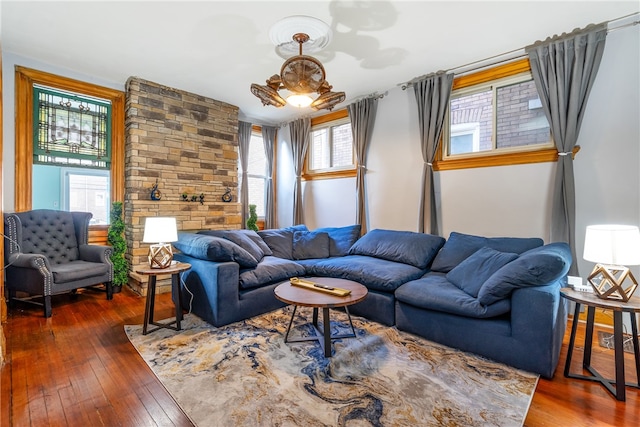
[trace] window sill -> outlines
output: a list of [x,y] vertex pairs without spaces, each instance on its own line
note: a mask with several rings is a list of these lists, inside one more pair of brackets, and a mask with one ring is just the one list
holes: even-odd
[[[479,156],[468,158],[459,159],[435,160],[433,167],[434,171],[439,171],[463,169],[513,165],[558,161],[558,151],[554,148],[548,148],[546,149],[523,152],[517,152]],[[573,148],[573,159],[580,149],[580,145]]]
[[348,178],[352,177],[356,177],[356,169],[348,169],[346,170],[339,170],[323,172],[313,173],[304,173],[301,178],[306,181],[327,179]]

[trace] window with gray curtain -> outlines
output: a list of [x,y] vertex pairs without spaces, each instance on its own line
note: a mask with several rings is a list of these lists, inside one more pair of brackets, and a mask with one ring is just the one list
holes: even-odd
[[289,123],[290,139],[295,177],[294,188],[293,219],[293,225],[304,224],[304,218],[302,194],[302,176],[304,161],[308,146],[311,123],[309,118],[302,118]]
[[364,235],[367,230],[367,221],[365,179],[367,155],[368,148],[373,130],[376,115],[378,98],[374,97],[372,98],[367,98],[351,104],[347,107],[350,119],[353,138],[353,143],[357,166],[356,175],[356,224],[361,225],[361,234]]
[[576,144],[588,97],[597,73],[604,49],[607,31],[605,23],[576,30],[571,33],[549,38],[543,42],[538,42],[525,48],[530,60],[532,72],[545,114],[551,126],[551,132],[559,155],[557,165],[553,191],[550,238],[552,242],[565,242],[570,245],[573,257],[573,261],[569,274],[578,275],[575,246],[575,187],[572,151]]
[[423,160],[422,187],[420,199],[418,231],[438,235],[439,231],[436,206],[433,164],[443,127],[454,77],[451,73],[438,72],[427,76],[413,84],[418,110],[418,121],[420,131],[421,149]]
[[241,177],[240,200],[241,206],[242,228],[246,228],[246,221],[248,217],[248,207],[249,203],[248,186],[248,169],[249,147],[252,129],[252,124],[247,122],[240,121],[238,134],[239,136],[239,157],[241,169]]
[[274,154],[275,140],[277,132],[277,128],[268,126],[262,126],[262,134],[266,160],[266,174],[265,197],[265,229],[277,228],[277,224],[275,200],[275,194],[273,182],[273,174]]

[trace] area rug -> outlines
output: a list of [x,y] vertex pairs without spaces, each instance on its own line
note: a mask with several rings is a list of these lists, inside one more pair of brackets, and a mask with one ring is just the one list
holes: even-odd
[[[284,338],[291,311],[287,308],[220,328],[211,326],[194,315],[186,315],[180,332],[164,329],[142,336],[142,326],[124,326],[130,341],[189,418],[198,426],[508,426],[522,426],[537,382],[538,376],[443,346],[353,315],[356,337],[335,340],[333,344],[334,357],[326,358],[318,342],[285,343]],[[302,308],[297,312],[290,338],[313,334],[313,327],[307,323],[311,316],[311,309]],[[348,321],[345,312],[331,311],[332,333],[349,333]]]

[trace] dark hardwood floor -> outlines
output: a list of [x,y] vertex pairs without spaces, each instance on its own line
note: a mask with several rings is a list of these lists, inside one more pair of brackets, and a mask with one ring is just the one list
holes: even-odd
[[[53,317],[44,319],[40,308],[19,304],[9,310],[8,322],[4,325],[7,341],[7,360],[1,371],[1,426],[191,426],[190,422],[129,343],[122,326],[126,324],[141,324],[145,300],[126,289],[107,302],[104,293],[94,290],[81,290],[76,296],[64,295],[53,297]],[[640,390],[627,387],[627,402],[618,402],[597,383],[564,378],[563,374],[568,338],[567,332],[558,369],[552,380],[540,379],[524,425],[529,426],[640,426]],[[592,364],[605,375],[613,377],[613,352],[595,344]],[[156,306],[156,319],[172,316],[172,305],[169,294],[158,295]],[[632,354],[626,354],[627,380],[636,382]],[[573,370],[578,371],[581,363],[583,335],[579,335],[579,345],[573,359]]]

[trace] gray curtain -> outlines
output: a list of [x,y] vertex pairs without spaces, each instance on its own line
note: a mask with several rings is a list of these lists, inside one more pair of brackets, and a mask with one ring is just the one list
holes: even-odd
[[361,234],[363,235],[367,232],[365,181],[367,152],[373,130],[376,115],[378,98],[374,97],[364,99],[353,103],[348,106],[348,112],[350,119],[357,166],[356,177],[356,193],[357,197],[356,208],[356,224],[361,225]]
[[559,154],[554,185],[552,205],[550,238],[552,242],[567,242],[571,248],[573,260],[569,274],[578,275],[577,260],[575,248],[575,186],[572,151],[576,144],[589,93],[595,79],[604,50],[607,31],[605,24],[591,25],[584,29],[575,30],[571,33],[549,38],[543,42],[538,42],[526,48],[530,61],[533,76],[542,104],[543,109],[550,124],[552,136]]
[[246,228],[246,221],[248,217],[248,179],[247,175],[249,150],[252,128],[252,124],[247,122],[239,121],[238,139],[239,143],[239,155],[242,172],[241,179],[240,197],[241,207],[242,228]]
[[310,118],[303,118],[289,123],[290,137],[295,177],[294,192],[293,215],[293,225],[304,224],[304,218],[302,194],[302,175],[304,160],[309,143],[310,125]]
[[423,159],[422,188],[420,199],[419,218],[418,232],[425,233],[439,235],[435,193],[434,177],[432,165],[437,151],[444,123],[445,115],[449,102],[454,75],[450,73],[439,72],[428,76],[412,84],[417,103],[422,155]]
[[277,228],[277,222],[275,204],[275,198],[273,181],[272,177],[273,173],[274,157],[274,150],[277,128],[268,126],[262,126],[262,134],[267,165],[266,164],[266,169],[265,202],[265,229]]

